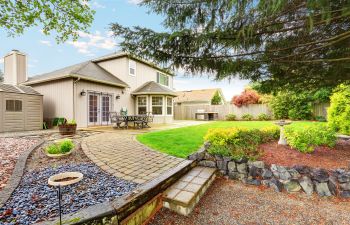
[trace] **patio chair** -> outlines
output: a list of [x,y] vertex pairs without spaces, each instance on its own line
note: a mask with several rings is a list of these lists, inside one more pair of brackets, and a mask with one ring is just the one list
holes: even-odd
[[146,114],[144,115],[140,115],[137,120],[134,121],[134,127],[138,129],[140,129],[144,128],[144,123],[146,119],[147,115]]
[[122,128],[121,124],[124,123],[125,123],[124,117],[119,115],[117,112],[109,112],[110,119],[112,124],[114,124],[116,125],[112,127],[117,128]]
[[154,118],[154,115],[150,112],[146,114],[148,115],[146,116],[144,121],[143,122],[143,127],[145,127],[150,128],[149,123],[152,123]]

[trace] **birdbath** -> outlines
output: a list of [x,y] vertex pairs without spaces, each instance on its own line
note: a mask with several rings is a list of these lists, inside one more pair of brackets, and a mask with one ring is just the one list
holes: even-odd
[[293,122],[289,121],[281,120],[280,121],[276,121],[275,124],[279,126],[280,126],[280,138],[278,142],[279,145],[287,145],[287,141],[284,134],[284,126],[287,125],[291,124]]
[[48,184],[52,186],[58,187],[58,193],[59,211],[59,215],[60,225],[62,224],[62,220],[61,213],[62,213],[61,208],[61,202],[62,196],[61,191],[61,187],[71,185],[76,183],[82,180],[83,178],[83,174],[79,172],[63,172],[65,173],[61,173],[51,176],[48,180]]

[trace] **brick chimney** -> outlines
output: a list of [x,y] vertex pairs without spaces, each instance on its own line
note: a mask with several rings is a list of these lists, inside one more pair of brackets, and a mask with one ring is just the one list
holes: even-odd
[[12,50],[11,52],[4,56],[4,83],[9,84],[17,85],[27,81],[27,57],[25,53],[22,53],[17,50]]

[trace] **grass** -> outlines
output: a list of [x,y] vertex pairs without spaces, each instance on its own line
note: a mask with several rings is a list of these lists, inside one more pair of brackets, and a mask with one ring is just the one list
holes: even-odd
[[[192,153],[198,150],[203,143],[204,142],[203,138],[208,130],[208,129],[213,128],[218,128],[241,127],[253,129],[258,128],[256,129],[275,125],[272,121],[218,121],[210,123],[199,125],[161,131],[152,132],[138,135],[137,140],[155,150],[171,155],[182,158],[185,158]],[[299,121],[297,122],[293,122],[290,126],[302,127],[310,124],[321,123],[319,122]]]

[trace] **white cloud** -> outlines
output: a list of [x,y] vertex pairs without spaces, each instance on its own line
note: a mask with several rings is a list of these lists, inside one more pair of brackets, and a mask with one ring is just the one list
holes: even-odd
[[94,1],[93,3],[92,1],[92,6],[95,8],[105,8],[107,7],[101,4],[96,1]]
[[43,44],[50,47],[52,46],[51,42],[46,40],[41,40],[39,41],[42,45]]
[[100,31],[95,31],[95,33],[93,34],[86,33],[84,32],[78,31],[78,34],[80,38],[78,41],[72,41],[66,42],[70,45],[77,49],[79,53],[84,54],[89,56],[93,56],[93,51],[100,50],[100,49],[107,50],[113,50],[116,46],[116,42],[111,36],[111,32],[106,32],[103,36]]
[[128,3],[136,5],[142,2],[144,0],[127,0]]

